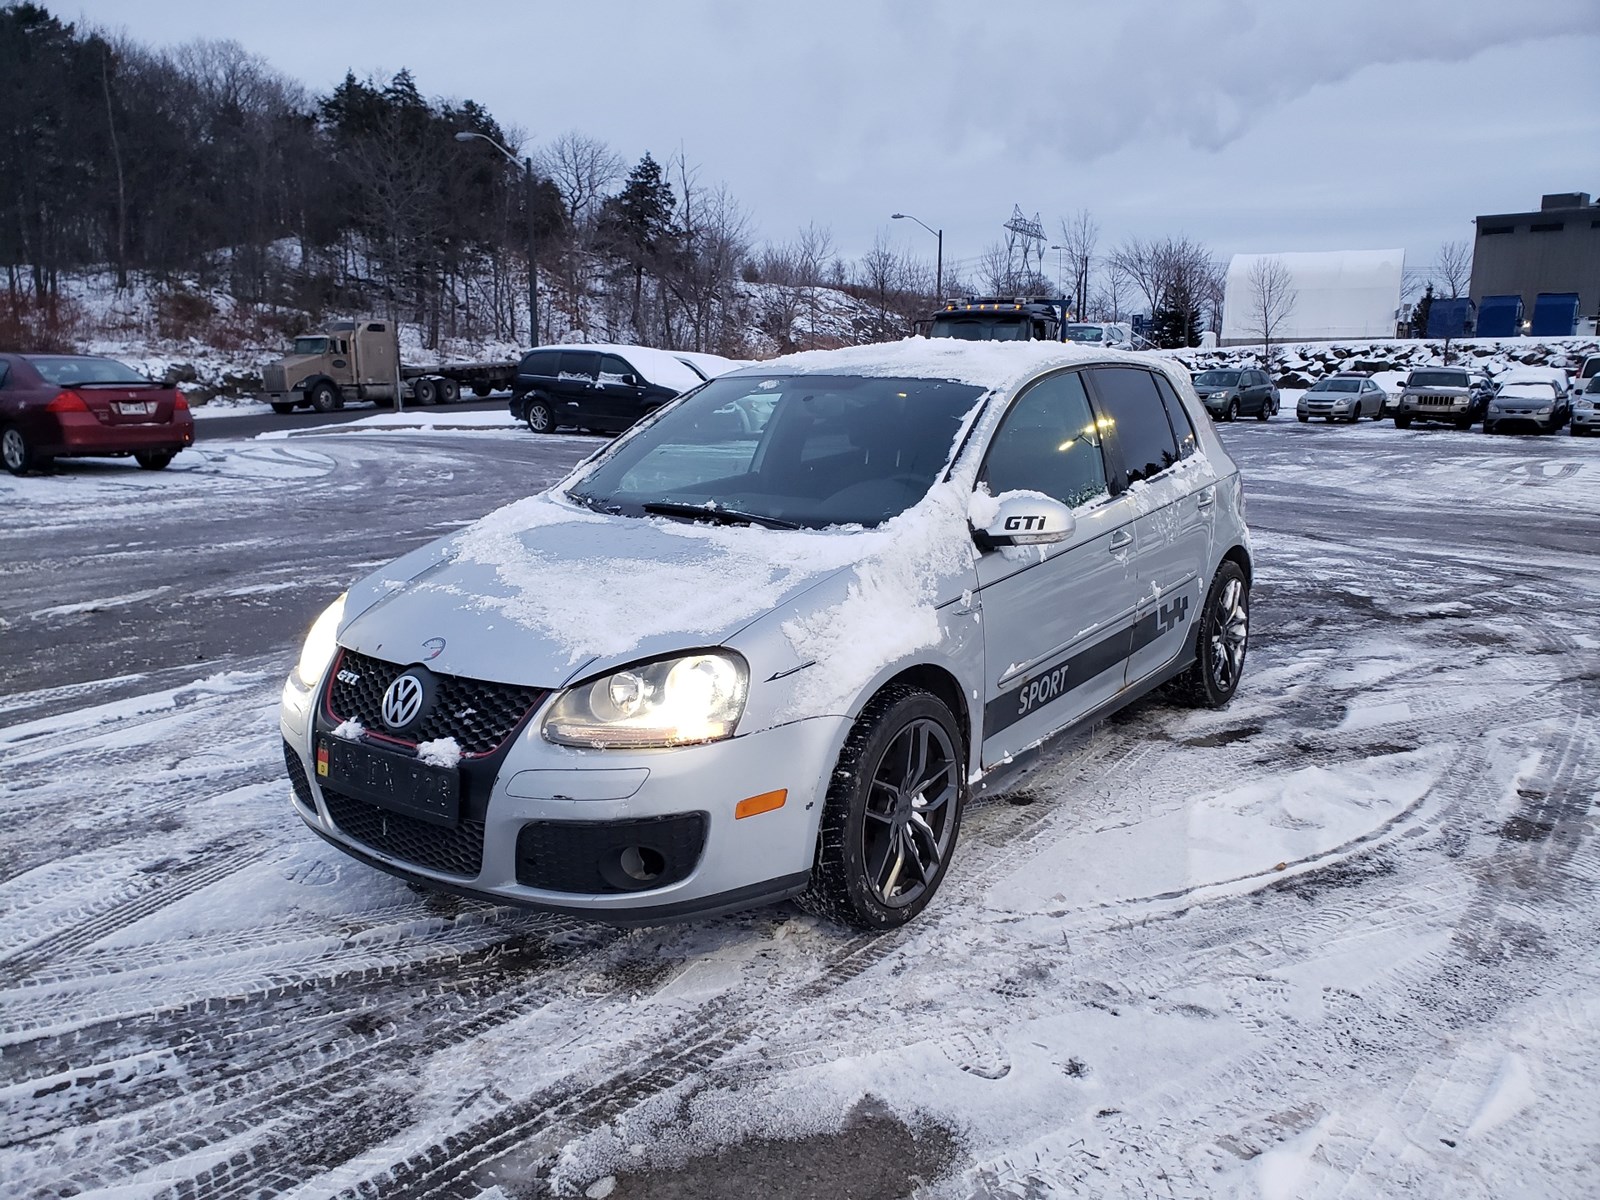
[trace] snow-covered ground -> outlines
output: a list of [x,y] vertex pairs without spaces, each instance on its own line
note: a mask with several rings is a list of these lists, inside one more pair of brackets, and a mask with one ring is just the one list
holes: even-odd
[[[1245,469],[1258,568],[1246,682],[1229,710],[1199,713],[1150,701],[1039,756],[1030,775],[970,808],[950,877],[934,905],[908,929],[878,938],[844,932],[783,907],[676,927],[625,931],[462,901],[422,897],[320,843],[291,815],[276,727],[277,694],[295,644],[231,635],[239,651],[141,676],[122,668],[0,696],[0,909],[0,1175],[11,1195],[484,1197],[747,1195],[1425,1197],[1591,1196],[1600,1148],[1592,1094],[1600,1078],[1600,857],[1595,842],[1600,783],[1600,442],[1296,423],[1288,416],[1219,427]],[[161,588],[174,617],[225,629],[299,571],[334,589],[426,521],[438,532],[547,481],[596,442],[494,427],[398,432],[384,413],[339,433],[252,442],[204,441],[160,477],[118,464],[70,464],[57,477],[5,481],[0,631],[53,630],[67,655],[97,643]],[[170,544],[168,564],[73,550],[134,535]],[[232,550],[220,530],[247,522],[272,548]],[[398,507],[357,508],[387,488]]]

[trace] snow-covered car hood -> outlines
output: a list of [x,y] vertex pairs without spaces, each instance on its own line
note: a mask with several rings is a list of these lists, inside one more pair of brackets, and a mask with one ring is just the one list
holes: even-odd
[[509,505],[460,533],[413,552],[357,583],[350,591],[339,644],[392,662],[424,662],[443,673],[553,688],[593,669],[725,643],[744,626],[776,610],[792,611],[793,600],[837,573],[908,553],[908,533],[930,525],[921,505],[876,529],[776,530],[746,526],[715,526],[591,513],[547,494]]

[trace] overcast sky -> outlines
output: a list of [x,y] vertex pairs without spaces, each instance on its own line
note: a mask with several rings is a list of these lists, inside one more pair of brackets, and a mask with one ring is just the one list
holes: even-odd
[[572,129],[605,141],[632,165],[647,149],[660,160],[682,150],[705,183],[724,183],[750,215],[758,239],[786,240],[808,221],[827,227],[844,256],[859,257],[881,232],[932,261],[933,237],[888,214],[903,210],[944,231],[946,262],[974,261],[1018,205],[1059,243],[1061,218],[1086,207],[1101,225],[1102,250],[1128,236],[1190,235],[1219,253],[1404,247],[1409,267],[1426,269],[1442,241],[1472,238],[1474,215],[1535,209],[1543,192],[1600,191],[1600,0],[1101,0],[998,4],[984,0],[815,0],[784,4],[739,0],[353,0],[306,6],[226,0],[44,0],[50,9],[161,47],[195,39],[234,39],[320,94],[351,70],[383,79],[408,66],[425,95],[482,102],[501,124],[539,141]]

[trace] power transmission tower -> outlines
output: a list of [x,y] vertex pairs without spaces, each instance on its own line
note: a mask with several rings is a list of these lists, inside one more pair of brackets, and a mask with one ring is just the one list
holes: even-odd
[[1016,288],[1042,277],[1046,240],[1038,213],[1031,220],[1025,217],[1019,205],[1014,205],[1013,214],[1003,227],[1007,230],[1007,271]]

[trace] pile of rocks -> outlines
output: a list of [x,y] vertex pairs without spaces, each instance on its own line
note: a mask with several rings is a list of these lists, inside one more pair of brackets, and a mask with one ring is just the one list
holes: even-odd
[[[1523,338],[1452,340],[1447,348],[1442,340],[1385,340],[1361,342],[1294,343],[1272,347],[1270,370],[1280,388],[1304,389],[1323,377],[1349,370],[1373,372],[1406,371],[1419,366],[1464,365],[1494,376],[1521,365],[1544,366],[1575,371],[1586,355],[1600,354],[1600,337],[1579,338]],[[1209,369],[1262,365],[1261,346],[1241,346],[1201,350],[1165,351],[1193,372]]]

